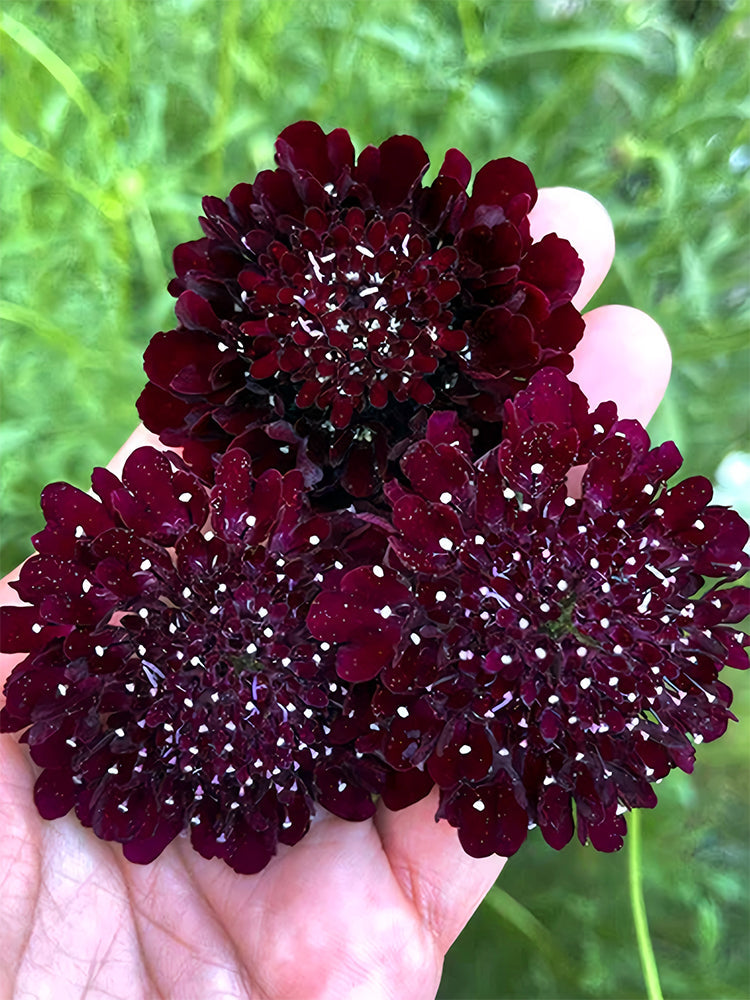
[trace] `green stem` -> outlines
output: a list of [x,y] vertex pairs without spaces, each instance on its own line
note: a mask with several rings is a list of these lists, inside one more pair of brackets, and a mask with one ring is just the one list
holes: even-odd
[[539,952],[545,956],[552,968],[556,970],[559,976],[571,982],[576,980],[575,972],[567,956],[562,950],[548,930],[526,907],[506,891],[496,885],[491,888],[483,902],[530,941]]
[[643,892],[641,850],[641,820],[640,813],[637,809],[632,811],[628,819],[629,830],[626,839],[628,846],[630,899],[640,959],[647,992],[648,1000],[663,1000],[662,992],[653,948],[649,932]]

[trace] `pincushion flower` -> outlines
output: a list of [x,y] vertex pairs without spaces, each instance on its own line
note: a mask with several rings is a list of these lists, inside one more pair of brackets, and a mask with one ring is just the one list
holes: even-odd
[[174,257],[177,329],[155,335],[144,356],[148,383],[138,403],[143,422],[169,445],[186,446],[186,457],[205,473],[212,454],[224,451],[237,436],[279,421],[301,439],[317,467],[318,492],[341,488],[357,497],[378,492],[389,463],[424,426],[425,406],[458,410],[468,422],[482,423],[482,451],[499,440],[498,405],[543,365],[571,371],[571,352],[584,332],[582,318],[571,302],[584,268],[570,244],[552,233],[532,243],[527,216],[538,195],[529,167],[511,158],[492,160],[477,171],[470,194],[471,164],[457,149],[449,150],[435,180],[427,187],[421,183],[430,161],[419,141],[401,134],[364,149],[356,160],[350,136],[341,128],[326,134],[313,122],[298,122],[283,131],[276,142],[276,169],[261,171],[252,183],[238,184],[226,199],[204,198],[203,238],[177,247]]
[[372,796],[386,780],[383,764],[352,750],[357,720],[346,717],[348,688],[334,675],[330,647],[311,638],[304,619],[324,573],[340,574],[356,564],[346,550],[378,551],[377,535],[343,512],[334,520],[309,512],[300,471],[252,473],[249,455],[235,448],[222,457],[210,492],[174,456],[143,447],[129,456],[121,480],[101,468],[91,477],[98,499],[62,482],[46,487],[41,500],[47,527],[33,539],[38,554],[25,563],[15,587],[27,606],[2,608],[3,650],[28,653],[8,678],[0,723],[3,732],[20,730],[40,771],[34,797],[41,816],[51,820],[71,810],[102,839],[122,842],[127,859],[145,864],[179,834],[188,830],[194,848],[206,857],[222,857],[236,872],[258,872],[281,844],[294,844],[306,833],[316,801],[345,819],[364,819],[374,812]]
[[[465,850],[473,856],[515,853],[535,823],[551,847],[562,848],[574,835],[573,804],[579,839],[607,852],[620,848],[626,828],[623,812],[657,802],[652,786],[675,767],[692,771],[695,744],[721,736],[731,715],[731,690],[718,679],[723,666],[746,668],[748,638],[733,627],[749,613],[748,588],[734,585],[750,564],[743,550],[749,530],[737,513],[711,503],[710,482],[699,476],[668,486],[682,459],[672,442],[652,449],[645,429],[635,420],[618,420],[614,403],[604,403],[591,412],[580,389],[552,368],[537,374],[504,410],[504,442],[479,462],[472,461],[469,435],[453,413],[433,414],[424,440],[409,448],[401,463],[410,487],[393,480],[385,489],[392,506],[392,533],[385,563],[350,571],[313,601],[308,623],[318,639],[338,644],[337,670],[347,683],[379,677],[379,689],[372,702],[369,734],[359,739],[359,750],[377,751],[396,768],[422,768],[440,787],[439,815],[456,827]],[[566,480],[577,466],[585,466],[580,498],[570,496]]]

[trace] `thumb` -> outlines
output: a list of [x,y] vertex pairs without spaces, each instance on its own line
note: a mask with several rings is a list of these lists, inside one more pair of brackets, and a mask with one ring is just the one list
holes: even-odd
[[496,855],[477,859],[466,854],[459,841],[456,830],[445,821],[435,821],[439,792],[435,788],[428,796],[408,808],[393,813],[380,803],[375,821],[386,854],[395,877],[423,920],[425,926],[432,934],[442,954],[446,953],[500,873],[507,859]]

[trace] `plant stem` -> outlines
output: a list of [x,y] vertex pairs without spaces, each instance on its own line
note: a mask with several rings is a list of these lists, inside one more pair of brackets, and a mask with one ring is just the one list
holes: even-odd
[[630,899],[640,959],[647,992],[648,1000],[663,1000],[663,996],[649,930],[643,893],[641,851],[641,821],[640,812],[636,809],[630,814],[628,823],[629,829],[626,839],[628,846]]

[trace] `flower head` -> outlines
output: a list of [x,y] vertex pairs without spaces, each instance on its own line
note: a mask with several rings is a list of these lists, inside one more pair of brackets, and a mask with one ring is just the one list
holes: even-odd
[[[474,856],[514,853],[536,823],[551,846],[561,848],[573,836],[573,802],[579,838],[606,852],[620,848],[625,828],[624,811],[656,804],[652,785],[675,767],[692,770],[695,744],[721,736],[730,718],[731,690],[717,678],[723,666],[746,667],[748,638],[731,627],[749,613],[748,588],[730,585],[748,570],[748,527],[735,512],[711,504],[711,485],[700,476],[667,486],[682,461],[673,443],[651,449],[647,433],[635,420],[618,420],[614,404],[604,403],[591,413],[581,390],[552,368],[533,376],[527,388],[505,404],[504,441],[481,461],[472,462],[467,433],[454,414],[438,413],[430,418],[425,439],[408,449],[401,463],[410,489],[394,480],[385,488],[393,509],[393,532],[384,565],[355,568],[314,600],[308,621],[318,639],[339,643],[337,670],[347,682],[379,677],[368,734],[357,743],[398,768],[423,767],[441,788],[439,814],[457,827],[464,848]],[[570,496],[566,480],[577,466],[585,466],[580,499]]]
[[34,790],[39,813],[51,820],[74,808],[80,821],[103,839],[122,842],[127,859],[148,863],[177,835],[188,830],[195,849],[207,857],[219,856],[238,872],[255,872],[265,865],[280,843],[293,844],[306,833],[316,801],[343,818],[364,819],[374,812],[372,794],[381,791],[387,776],[383,764],[352,749],[358,719],[351,717],[349,687],[335,675],[330,646],[311,637],[304,620],[325,572],[335,577],[355,566],[358,552],[377,557],[383,546],[378,533],[342,511],[334,519],[309,512],[301,473],[269,470],[254,478],[248,454],[236,448],[221,457],[210,492],[175,456],[144,448],[129,457],[121,480],[99,468],[92,479],[98,499],[62,482],[46,488],[41,499],[47,527],[33,539],[38,553],[23,566],[16,589],[28,606],[2,608],[3,649],[28,654],[9,676],[0,722],[2,732],[21,730],[41,771]]
[[478,171],[469,195],[470,164],[458,150],[450,149],[432,185],[421,184],[429,162],[422,145],[412,136],[396,135],[356,156],[348,133],[340,128],[327,135],[313,122],[300,122],[283,130],[276,143],[277,169],[261,171],[252,183],[237,184],[227,199],[204,198],[203,238],[177,247],[174,258],[177,275],[171,284],[179,327],[154,336],[144,358],[149,382],[138,403],[142,418],[167,444],[188,446],[187,455],[200,469],[210,468],[210,457],[246,431],[283,421],[298,434],[321,469],[319,490],[341,488],[362,497],[379,489],[390,452],[397,456],[414,434],[425,405],[459,409],[467,419],[496,421],[499,404],[544,364],[571,370],[570,352],[584,331],[581,317],[570,301],[580,282],[583,266],[570,244],[551,233],[535,244],[530,237],[528,215],[538,195],[530,169],[512,158],[492,160]]

